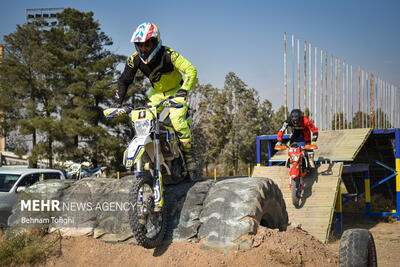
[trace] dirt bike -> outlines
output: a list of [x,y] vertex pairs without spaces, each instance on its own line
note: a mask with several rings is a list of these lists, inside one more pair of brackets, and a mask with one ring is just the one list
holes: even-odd
[[[164,198],[163,189],[164,184],[175,184],[187,178],[189,174],[187,170],[183,155],[179,145],[179,140],[172,126],[169,116],[171,107],[176,108],[182,108],[183,104],[176,104],[171,97],[155,106],[149,106],[132,109],[126,108],[110,108],[103,111],[106,118],[113,118],[129,114],[135,130],[135,136],[130,142],[124,154],[124,162],[125,168],[129,171],[135,170],[130,178],[135,179],[134,183],[129,195],[130,199],[135,202],[134,208],[129,210],[130,225],[138,244],[146,248],[153,248],[162,244],[166,228],[166,206]],[[163,106],[162,112],[156,111]]]
[[314,150],[318,148],[316,145],[307,145],[303,142],[293,142],[288,145],[276,145],[274,150],[286,150],[288,147],[288,159],[286,162],[286,166],[290,168],[289,175],[289,187],[291,191],[292,203],[295,207],[300,207],[300,201],[303,194],[304,184],[304,178],[310,171],[309,163],[306,154],[306,150]]
[[96,178],[101,177],[107,168],[108,167],[102,167],[96,168],[89,170],[84,169],[83,167],[85,166],[89,166],[82,163],[73,163],[66,171],[68,180],[69,179],[74,179],[79,180],[83,178]]

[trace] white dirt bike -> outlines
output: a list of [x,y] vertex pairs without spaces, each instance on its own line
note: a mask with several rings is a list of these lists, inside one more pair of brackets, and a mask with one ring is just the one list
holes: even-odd
[[[179,140],[175,132],[172,127],[169,116],[171,107],[176,108],[182,108],[184,105],[175,103],[172,98],[164,101],[153,107],[144,107],[136,108],[132,110],[127,108],[110,108],[103,111],[106,118],[113,118],[129,114],[135,130],[135,136],[130,142],[124,154],[124,164],[126,169],[133,172],[129,177],[135,180],[129,195],[131,201],[135,202],[134,208],[129,211],[130,224],[134,235],[139,245],[148,248],[153,248],[159,246],[163,240],[166,228],[166,205],[163,192],[163,188],[164,184],[175,184],[180,182],[189,177],[183,155],[179,145]],[[162,112],[157,112],[158,108],[164,106]]]

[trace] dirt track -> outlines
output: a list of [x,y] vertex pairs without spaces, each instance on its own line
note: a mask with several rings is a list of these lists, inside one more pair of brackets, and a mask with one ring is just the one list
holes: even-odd
[[235,252],[231,252],[227,254],[222,254],[212,251],[208,251],[200,248],[201,244],[179,243],[173,243],[156,250],[149,250],[136,246],[128,244],[112,244],[86,237],[71,238],[64,238],[62,242],[62,255],[58,257],[54,256],[47,261],[46,266],[203,266],[316,266],[337,266],[338,262],[337,257],[337,253],[331,251],[324,245],[313,237],[300,229],[289,227],[286,232],[261,228],[256,236],[254,236],[254,243],[253,248],[247,251]]
[[[86,237],[66,238],[62,239],[62,251],[61,256],[53,256],[47,261],[46,266],[192,266],[238,266],[242,267],[247,266],[338,266],[337,252],[339,244],[338,240],[325,246],[310,235],[300,229],[289,227],[286,233],[262,228],[254,238],[254,246],[251,250],[239,252],[232,252],[225,254],[205,250],[200,248],[201,244],[179,243],[173,243],[156,250],[149,250],[130,244],[112,244]],[[354,228],[359,227],[368,229],[373,233],[376,245],[378,257],[378,266],[397,266],[400,261],[400,222],[388,223],[369,221],[363,221],[359,223],[352,223],[344,228]]]

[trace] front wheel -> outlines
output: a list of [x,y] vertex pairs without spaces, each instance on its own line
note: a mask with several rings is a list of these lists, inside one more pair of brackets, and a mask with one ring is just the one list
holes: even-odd
[[129,210],[130,225],[134,236],[139,245],[146,248],[154,248],[160,246],[163,240],[166,229],[166,209],[165,205],[161,212],[154,212],[154,198],[153,179],[149,174],[138,176],[136,179],[129,194],[130,200],[134,202],[134,208]]
[[291,191],[292,203],[296,208],[300,206],[301,192],[300,178],[298,177],[294,179],[291,179]]

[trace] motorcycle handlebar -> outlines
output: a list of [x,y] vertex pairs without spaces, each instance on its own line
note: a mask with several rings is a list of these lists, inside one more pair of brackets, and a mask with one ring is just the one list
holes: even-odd
[[[281,145],[277,145],[273,148],[276,150],[285,150],[290,147],[291,147],[292,144],[288,145],[287,144],[283,144]],[[318,149],[318,146],[314,145],[306,145],[302,146],[299,146],[306,150],[314,150]]]
[[[107,119],[111,119],[115,118],[124,114],[129,114],[132,110],[147,109],[151,108],[153,106],[146,106],[142,107],[137,107],[132,109],[127,107],[116,108],[112,108],[104,110],[103,112],[104,114]],[[174,97],[171,97],[161,102],[154,107],[158,108],[162,106],[167,107],[178,108],[182,108],[185,106],[182,104],[180,104],[173,101]],[[111,112],[109,111],[112,110]]]

